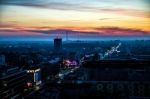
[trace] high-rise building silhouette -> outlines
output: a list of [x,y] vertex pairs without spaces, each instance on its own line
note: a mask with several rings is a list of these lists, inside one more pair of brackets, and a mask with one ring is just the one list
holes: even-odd
[[62,38],[56,37],[58,38],[54,38],[54,50],[57,50],[58,51],[62,49]]

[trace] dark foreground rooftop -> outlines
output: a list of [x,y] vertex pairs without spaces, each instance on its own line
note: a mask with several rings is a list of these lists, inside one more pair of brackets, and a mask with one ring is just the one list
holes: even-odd
[[85,68],[122,68],[123,70],[123,68],[138,69],[150,68],[150,60],[101,60],[99,61],[86,61],[82,63],[82,66]]

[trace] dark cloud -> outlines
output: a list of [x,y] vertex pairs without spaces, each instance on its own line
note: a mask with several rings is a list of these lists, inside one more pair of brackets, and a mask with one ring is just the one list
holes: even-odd
[[106,20],[112,20],[119,21],[121,19],[119,18],[99,18],[101,19],[97,19],[101,21]]
[[1,3],[1,5],[10,5],[25,6],[29,7],[42,8],[52,9],[67,10],[72,10],[76,7],[77,9],[77,5],[67,3],[61,2],[57,2],[51,1],[47,2],[43,1],[43,2],[40,0],[3,0]]
[[95,28],[95,32],[89,31],[88,32],[75,30],[69,29],[54,29],[44,30],[40,28],[41,29],[36,28],[38,29],[26,30],[28,29],[20,30],[15,29],[17,30],[10,29],[12,30],[6,29],[0,30],[0,34],[5,35],[4,33],[6,32],[8,36],[9,35],[20,35],[27,36],[25,35],[35,36],[39,35],[41,36],[43,35],[48,36],[52,36],[54,37],[58,35],[64,37],[65,37],[66,33],[69,33],[69,36],[74,37],[72,38],[77,37],[86,37],[84,38],[89,37],[94,38],[106,36],[107,37],[117,37],[119,36],[124,37],[128,36],[126,37],[150,37],[150,31],[147,31],[135,29],[124,28],[114,27],[105,27],[101,28]]
[[[124,14],[127,15],[145,17],[146,15],[144,14],[149,12],[140,11],[142,10],[128,9],[121,8],[105,7],[106,8],[102,7],[97,7],[91,6],[80,4],[67,2],[55,1],[51,1],[51,0],[49,1],[45,0],[47,1],[37,0],[2,0],[1,3],[1,5],[12,5],[23,6],[30,7],[39,8],[50,9],[65,10],[71,10],[80,11],[95,12],[108,12],[120,14]],[[145,3],[150,1],[145,0]],[[148,13],[147,17],[149,15]],[[107,2],[109,1],[110,2],[109,0]]]
[[126,28],[112,27],[105,27],[101,28],[96,28],[94,29],[106,35],[124,35],[122,36],[127,35],[131,36],[138,35],[150,35],[150,31],[139,30],[139,29]]
[[80,35],[86,34],[84,35],[90,34],[95,35],[96,34],[100,34],[96,32],[92,32],[88,31],[90,32],[77,31],[69,29],[51,29],[49,30],[28,30],[28,31],[37,33],[50,34],[67,34],[65,33],[74,34],[82,34]]
[[112,27],[105,27],[101,28],[94,28],[96,29],[94,30],[98,32],[91,32],[92,31],[87,32],[74,30],[68,29],[63,29],[47,30],[30,30],[28,31],[36,33],[51,34],[49,35],[54,34],[58,34],[65,35],[66,31],[67,32],[72,35],[81,35],[86,37],[87,36],[150,36],[150,31],[146,31],[137,29],[126,28]]

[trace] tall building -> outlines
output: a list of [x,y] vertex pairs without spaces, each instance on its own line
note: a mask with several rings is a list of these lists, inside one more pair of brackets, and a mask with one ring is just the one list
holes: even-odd
[[58,51],[62,49],[62,38],[58,38],[58,37],[54,39],[54,48],[57,52]]
[[0,98],[3,99],[16,99],[21,98],[23,93],[26,86],[26,80],[27,74],[25,70],[21,70],[19,67],[7,66],[1,66],[0,69]]

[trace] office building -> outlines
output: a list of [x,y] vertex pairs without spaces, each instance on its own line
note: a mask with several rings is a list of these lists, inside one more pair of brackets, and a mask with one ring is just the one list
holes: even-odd
[[41,69],[37,67],[31,67],[31,68],[27,70],[27,76],[28,74],[27,79],[27,86],[30,87],[39,89],[39,85],[40,86],[42,81],[41,80]]

